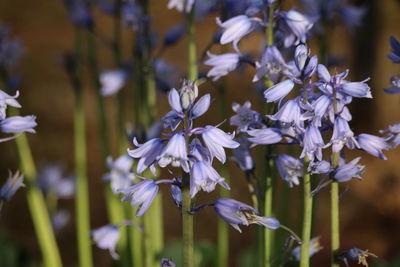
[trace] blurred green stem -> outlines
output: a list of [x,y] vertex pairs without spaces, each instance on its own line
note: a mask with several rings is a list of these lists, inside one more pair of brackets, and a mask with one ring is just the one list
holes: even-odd
[[[111,155],[110,149],[108,125],[105,108],[104,99],[101,93],[101,86],[99,78],[100,75],[97,57],[97,46],[95,40],[95,30],[92,26],[87,33],[87,53],[92,81],[95,88],[97,103],[98,114],[97,114],[101,147],[103,156],[103,160],[102,165],[104,174],[107,170],[106,161],[107,157]],[[124,213],[123,206],[119,200],[114,194],[111,189],[109,183],[106,184],[105,193],[106,203],[109,220],[112,224],[118,224],[124,220]],[[122,261],[125,262],[126,256],[123,252],[127,244],[127,227],[121,227],[120,230],[121,236],[118,243],[118,249],[122,255]]]
[[15,140],[20,161],[22,172],[24,175],[26,186],[28,204],[42,254],[45,267],[60,267],[62,264],[58,248],[45,202],[44,198],[37,184],[36,178],[37,178],[36,170],[32,155],[27,138],[25,134],[22,134]]
[[83,94],[81,80],[82,41],[82,30],[75,26],[75,51],[76,63],[74,71],[75,89],[74,122],[74,140],[75,158],[76,180],[76,217],[79,260],[80,266],[88,267],[92,267],[92,255],[90,239],[90,218],[89,201],[88,180],[86,166],[87,165],[86,156],[85,118],[83,103]]

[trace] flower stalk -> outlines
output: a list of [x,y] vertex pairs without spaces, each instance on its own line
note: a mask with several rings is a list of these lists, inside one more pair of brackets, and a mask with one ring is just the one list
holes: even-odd
[[74,139],[75,157],[76,179],[76,219],[78,239],[79,265],[82,266],[88,267],[92,266],[92,255],[90,237],[90,220],[89,199],[88,180],[86,166],[87,166],[86,157],[85,117],[83,102],[83,93],[81,81],[81,69],[80,69],[82,54],[82,30],[75,26],[75,53],[76,59],[75,74],[75,89],[74,126]]
[[[103,96],[101,94],[101,85],[99,79],[100,74],[97,57],[97,48],[95,40],[95,29],[93,27],[88,29],[87,36],[87,56],[92,78],[92,82],[95,88],[97,104],[98,114],[97,116],[100,135],[100,141],[103,157],[103,172],[106,172],[106,159],[111,153],[109,139],[108,122],[107,122],[105,105]],[[108,183],[105,189],[106,206],[109,219],[112,224],[116,224],[124,220],[124,211],[120,201],[116,198]],[[121,236],[118,245],[118,250],[121,251],[126,248],[127,241],[126,236],[126,227],[120,228]]]
[[27,138],[25,134],[21,134],[15,141],[21,166],[21,170],[24,175],[26,183],[27,199],[34,226],[38,240],[39,246],[41,250],[45,267],[61,267],[62,263],[59,251],[51,224],[49,215],[44,198],[36,182],[36,170]]
[[311,176],[309,172],[308,174],[307,168],[309,161],[306,156],[304,159],[304,165],[303,188],[303,215],[302,238],[302,243],[300,253],[300,267],[309,267],[309,258],[310,243],[312,224],[312,210],[313,200],[311,192]]
[[[265,177],[265,181],[259,184],[263,185],[263,200],[264,202],[262,206],[263,210],[263,215],[267,217],[272,217],[273,187],[274,174],[275,165],[274,161],[270,156],[274,148],[270,148],[265,150],[265,156],[263,159],[262,166],[265,165],[263,168],[264,172],[262,177]],[[261,256],[263,264],[260,266],[271,267],[272,250],[273,252],[272,231],[266,228],[264,230],[264,241],[263,243],[264,257]],[[273,23],[274,25],[274,12],[275,6],[273,4],[268,7],[268,24],[266,28],[265,36],[266,42],[266,47],[272,46],[274,42],[273,38],[274,34]],[[263,103],[265,114],[272,114],[273,108],[273,104],[267,104]],[[273,81],[266,74],[265,80],[265,84],[266,88],[270,88],[274,85]]]

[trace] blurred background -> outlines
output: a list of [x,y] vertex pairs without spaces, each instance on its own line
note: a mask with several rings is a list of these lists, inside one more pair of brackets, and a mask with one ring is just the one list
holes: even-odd
[[[35,161],[39,169],[50,163],[61,163],[67,176],[73,174],[73,91],[62,64],[63,55],[73,48],[73,27],[68,21],[62,1],[58,0],[45,1],[3,0],[0,4],[0,23],[11,28],[11,36],[20,40],[24,49],[18,72],[22,78],[19,88],[23,114],[36,114],[38,123],[37,134],[28,135]],[[400,96],[385,94],[383,88],[391,87],[389,80],[392,75],[400,73],[399,65],[393,65],[386,55],[390,52],[389,36],[400,37],[400,1],[393,0],[377,1],[357,1],[358,5],[366,6],[368,10],[361,27],[352,32],[338,26],[329,36],[331,54],[343,57],[343,66],[338,68],[337,72],[350,68],[350,80],[359,81],[369,77],[374,99],[355,100],[351,108],[353,115],[352,127],[356,134],[363,133],[377,134],[379,130],[400,121]],[[400,242],[400,151],[397,149],[385,152],[389,160],[385,161],[357,152],[349,153],[350,158],[362,154],[362,163],[368,166],[362,180],[348,183],[348,187],[342,185],[341,210],[341,249],[356,247],[369,250],[379,256],[380,266],[400,266]],[[39,262],[41,257],[23,189],[22,188],[4,209],[0,221],[0,261],[6,257],[19,257],[20,266],[29,266],[30,262]],[[85,91],[85,106],[87,127],[89,176],[90,180],[91,229],[107,224],[101,168],[102,160],[98,137],[94,88],[86,82]],[[226,77],[229,107],[233,101],[240,103],[250,99],[256,108],[260,98],[251,82],[254,70],[246,67]],[[321,236],[321,244],[326,248],[314,256],[315,266],[327,266],[329,258],[329,193],[327,189],[317,195],[317,214],[315,218],[315,235]],[[72,213],[69,223],[56,234],[63,260],[67,266],[75,266],[77,261],[76,239],[73,214],[74,200],[61,200],[60,207]],[[164,32],[184,18],[177,12],[166,8],[167,0],[152,0],[151,5],[152,25],[160,41]],[[241,234],[230,228],[231,248],[230,246],[231,266],[243,266],[240,259],[245,257],[244,253],[254,245],[254,226],[246,229]],[[217,217],[212,210],[205,210],[196,215],[196,241],[216,244]],[[166,191],[163,197],[165,224],[164,229],[167,246],[180,238],[180,215]],[[275,195],[276,210],[287,211],[286,224],[300,233],[301,209],[301,200],[298,187],[290,190],[290,201],[284,208],[279,201],[279,194]],[[19,168],[13,141],[1,144],[0,163],[0,181],[4,182],[9,169],[14,171]],[[202,53],[217,28],[213,14],[197,23],[198,55]],[[232,197],[250,203],[244,176],[238,167],[230,162]],[[186,62],[186,37],[176,45],[166,50],[162,57],[179,67],[180,75],[184,75]],[[201,87],[201,94],[210,92],[215,100],[214,105],[202,119],[204,123],[217,124],[218,89],[219,83],[208,82]],[[112,156],[116,157],[115,99],[109,96],[106,101],[114,147]],[[105,38],[110,37],[112,22],[110,17],[95,11],[96,24]],[[113,68],[112,52],[99,41],[100,66],[103,70]],[[250,37],[241,42],[241,51],[258,52],[262,47],[261,39]],[[95,266],[111,266],[111,258],[107,252],[94,247]],[[125,58],[129,59],[131,55],[132,32],[124,29],[123,52]],[[159,117],[167,112],[166,94],[159,93],[158,97]],[[285,1],[283,10],[294,6],[302,7],[297,1]],[[313,54],[318,54],[316,39],[309,43]],[[133,114],[131,104],[127,97],[127,115]],[[215,194],[203,197],[200,201],[215,199]],[[220,47],[211,50],[217,54],[221,53]],[[205,72],[206,66],[200,65]],[[281,188],[287,185],[279,184]]]

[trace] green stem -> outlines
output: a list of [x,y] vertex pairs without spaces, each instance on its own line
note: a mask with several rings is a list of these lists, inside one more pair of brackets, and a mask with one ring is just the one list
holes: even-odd
[[[332,182],[331,187],[331,267],[339,267],[339,263],[337,262],[336,257],[339,251],[340,247],[340,227],[339,204],[339,184],[336,182]],[[332,168],[337,168],[339,161],[339,152],[332,152]]]
[[[265,183],[264,200],[264,216],[269,217],[273,216],[272,210],[273,194],[273,174],[275,166],[273,159],[268,159],[266,165],[267,163],[266,174],[265,179],[266,179]],[[273,235],[273,231],[269,229],[265,228],[264,231],[264,254],[265,252],[264,261],[264,266],[271,266],[272,251],[273,241],[272,243]]]
[[[100,141],[103,158],[103,172],[105,173],[107,169],[106,162],[107,157],[111,154],[110,150],[108,125],[103,95],[101,95],[101,85],[99,79],[100,74],[97,57],[97,46],[95,40],[95,35],[94,28],[90,28],[87,33],[87,53],[92,81],[95,88],[96,97],[97,101],[99,134],[100,136]],[[107,211],[110,222],[114,224],[121,223],[124,219],[124,211],[121,203],[112,191],[108,182],[105,189],[105,194]],[[120,228],[121,236],[118,245],[118,250],[121,251],[126,247],[126,237],[127,227]],[[123,254],[123,259],[125,259]]]
[[193,222],[193,216],[189,212],[191,209],[190,185],[190,178],[187,173],[183,173],[182,186],[182,216],[183,238],[183,266],[188,267],[194,267],[194,243]]
[[[340,228],[339,205],[339,184],[336,182],[332,182],[331,187],[331,267],[339,267],[339,263],[337,262],[336,257],[339,251],[340,247]],[[332,158],[331,156],[332,164],[331,162],[332,169],[338,167],[339,163],[340,156],[340,152],[334,152],[332,149]],[[334,89],[333,94],[333,105],[335,117],[336,119],[336,114],[338,113],[338,109],[336,97],[336,92]]]
[[[228,266],[229,260],[228,261],[229,249],[229,239],[228,224],[223,220],[219,218],[218,221],[218,259],[217,258],[218,264],[216,265],[220,267],[224,267]],[[226,165],[222,165],[221,170],[221,176],[225,178],[225,182],[229,183],[229,171]],[[228,190],[221,188],[219,194],[221,198],[228,198],[230,194]]]
[[90,220],[89,199],[88,180],[86,166],[86,148],[85,125],[85,119],[83,103],[83,93],[81,83],[80,70],[82,51],[81,29],[76,28],[76,43],[75,52],[77,61],[75,71],[75,97],[74,120],[74,136],[76,179],[76,217],[79,260],[80,266],[88,267],[92,266],[92,255],[90,239]]
[[16,138],[16,144],[21,166],[22,172],[24,174],[26,186],[28,204],[32,218],[38,241],[42,254],[45,267],[60,267],[62,264],[56,241],[46,206],[45,201],[36,181],[36,170],[27,138],[25,134],[22,134]]
[[304,163],[304,168],[305,170],[303,178],[303,218],[302,237],[301,254],[300,263],[300,267],[309,267],[309,256],[310,244],[312,224],[312,205],[313,201],[311,193],[311,175],[306,171],[309,161],[305,156]]
[[196,48],[195,32],[194,13],[195,7],[193,7],[188,17],[187,31],[188,37],[188,79],[193,82],[197,80],[198,76]]
[[[191,202],[190,189],[190,177],[188,173],[182,171],[182,215],[183,253],[183,266],[188,267],[195,267],[194,260],[194,233],[193,218],[194,216],[190,213],[192,204]],[[185,113],[184,122],[184,129],[187,129],[189,125],[188,117]],[[185,132],[185,139],[187,151],[189,151],[189,136]]]
[[[265,177],[265,187],[263,188],[264,196],[264,202],[263,206],[264,210],[263,216],[272,217],[273,187],[273,175],[275,167],[274,164],[274,160],[270,156],[273,150],[273,148],[266,150],[267,156],[266,168],[264,168],[265,172],[261,177]],[[264,230],[264,239],[263,250],[264,248],[263,266],[267,267],[271,266],[272,250],[273,240],[272,231],[266,228]],[[266,40],[266,46],[272,46],[274,41],[273,39],[274,31],[273,27],[274,19],[273,15],[274,13],[275,6],[271,5],[268,9],[268,25],[266,28],[265,36]],[[267,88],[273,86],[273,82],[272,82],[267,75],[265,78],[265,84]],[[265,103],[263,105],[268,114],[272,112],[274,106],[270,105],[266,106]]]

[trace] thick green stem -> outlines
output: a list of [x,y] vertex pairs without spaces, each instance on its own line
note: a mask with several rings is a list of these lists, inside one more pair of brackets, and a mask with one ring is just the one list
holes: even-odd
[[190,212],[191,208],[190,185],[190,178],[187,173],[183,173],[182,184],[182,216],[183,238],[183,266],[188,267],[194,267],[194,242],[193,221],[193,216]]
[[41,250],[45,267],[60,267],[62,264],[59,252],[46,206],[45,201],[36,181],[36,170],[29,145],[25,134],[22,134],[16,138],[16,144],[22,172],[24,175],[26,186],[28,204],[32,218],[38,240],[39,246]]
[[[267,164],[266,173],[265,179],[266,179],[265,183],[264,200],[264,216],[269,217],[273,216],[272,210],[273,194],[273,181],[274,177],[273,176],[275,165],[273,159],[269,158],[266,163]],[[264,232],[264,254],[265,252],[264,261],[264,266],[271,266],[272,251],[273,241],[272,243],[273,235],[273,231],[265,227]]]
[[[111,155],[110,150],[108,124],[105,109],[104,99],[101,93],[101,85],[99,79],[99,69],[97,57],[97,48],[95,40],[95,36],[94,27],[87,32],[87,53],[92,81],[95,88],[97,102],[98,116],[97,114],[98,121],[100,140],[103,158],[103,172],[105,173],[107,168],[106,165],[106,158]],[[114,224],[121,223],[124,219],[124,212],[122,204],[112,191],[108,183],[105,189],[105,194],[107,211],[110,222]],[[118,245],[118,250],[122,252],[126,245],[127,240],[126,235],[127,227],[120,227],[121,236]]]
[[[339,204],[339,184],[336,182],[332,182],[331,187],[331,267],[339,267],[339,263],[337,262],[336,257],[339,251],[340,247],[340,227]],[[332,157],[332,168],[337,168],[339,161],[339,152],[333,152]]]
[[[273,150],[273,148],[266,150],[266,158],[267,162],[262,163],[266,164],[265,173],[260,177],[265,177],[265,181],[263,190],[264,194],[263,215],[268,217],[272,217],[273,187],[274,171],[275,167],[274,164],[274,160],[270,157]],[[267,267],[271,266],[272,251],[273,239],[272,231],[266,228],[264,230],[264,239],[263,250],[264,248],[263,266]],[[275,7],[272,4],[268,9],[268,25],[265,32],[266,46],[272,46],[274,41],[273,39],[274,31],[273,27],[274,19],[274,15],[273,17]],[[272,105],[268,105],[268,106],[263,103],[264,109],[268,114],[272,113],[273,107]],[[273,86],[273,83],[267,75],[265,81],[266,88]]]
[[309,267],[309,256],[310,244],[312,224],[312,207],[313,199],[311,193],[311,175],[307,171],[307,167],[310,161],[305,156],[304,163],[304,168],[305,170],[303,178],[303,218],[302,237],[301,254],[300,263],[300,267]]
[[[183,255],[183,266],[188,267],[195,267],[194,258],[194,237],[193,214],[191,214],[191,205],[192,207],[190,192],[190,177],[188,173],[182,171],[182,229]],[[189,125],[188,118],[187,114],[185,114],[184,121],[184,129],[187,129]],[[185,139],[187,151],[189,151],[189,136],[185,132]]]
[[[340,227],[339,204],[339,184],[336,182],[332,182],[331,187],[331,267],[339,267],[339,263],[337,262],[336,257],[339,251],[340,247]],[[334,152],[332,147],[331,167],[334,168],[338,167],[339,163],[340,156],[340,152]],[[333,94],[333,106],[335,117],[335,119],[338,112],[338,109],[336,97],[336,92],[334,89]]]
[[[217,262],[218,262],[217,266],[221,267],[225,267],[228,266],[229,260],[228,258],[229,254],[229,239],[228,224],[223,220],[219,218],[218,221],[218,254],[217,252],[218,257]],[[226,165],[223,165],[221,168],[220,173],[221,171],[221,176],[225,178],[225,182],[229,183],[229,171]],[[229,196],[229,191],[225,189],[221,188],[219,194],[221,198],[228,198]]]
[[87,164],[86,159],[86,147],[85,124],[85,119],[83,103],[83,94],[81,82],[81,74],[80,70],[82,53],[81,29],[76,28],[76,39],[75,52],[76,56],[75,77],[75,96],[74,119],[74,140],[75,158],[76,180],[76,220],[77,228],[78,250],[80,266],[91,267],[92,265],[92,255],[90,239],[90,220],[89,199],[88,180],[86,168]]

